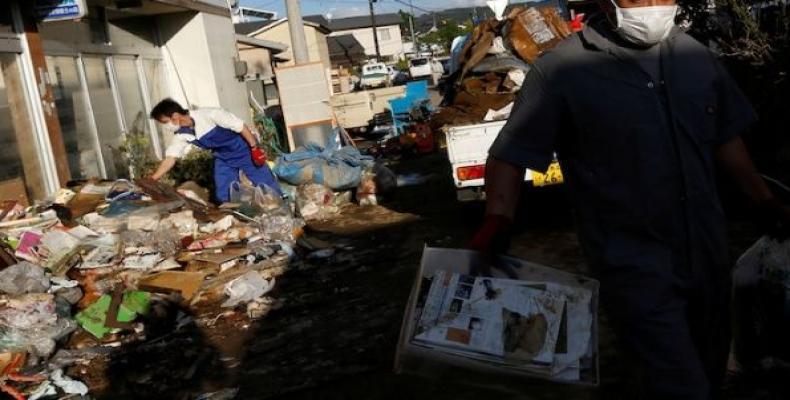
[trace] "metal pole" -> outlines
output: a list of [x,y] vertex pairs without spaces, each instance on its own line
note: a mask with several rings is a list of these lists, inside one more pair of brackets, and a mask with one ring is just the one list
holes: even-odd
[[286,5],[289,29],[291,38],[291,44],[295,65],[304,64],[309,62],[309,57],[304,30],[304,25],[301,13],[299,0],[286,0]]
[[411,36],[412,44],[415,54],[418,53],[418,47],[414,30],[414,25],[413,21],[414,17],[414,12],[413,1],[411,0],[409,1],[410,9],[410,16],[409,21]]
[[374,42],[376,54],[377,61],[380,61],[381,57],[379,43],[377,33],[377,28],[374,10],[373,3],[377,0],[369,0],[369,5],[372,25]]

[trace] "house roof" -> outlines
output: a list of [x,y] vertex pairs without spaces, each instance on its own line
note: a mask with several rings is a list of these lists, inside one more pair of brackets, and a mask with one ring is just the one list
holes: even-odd
[[328,37],[327,40],[330,58],[333,64],[347,64],[352,65],[365,60],[367,58],[364,48],[352,34],[344,34],[346,35],[332,36]]
[[288,45],[278,42],[254,38],[246,36],[241,34],[237,34],[236,37],[237,42],[256,47],[265,48],[271,50],[272,54],[275,54],[283,52],[288,49]]
[[[270,20],[241,23],[235,24],[234,27],[236,33],[248,36],[253,36],[259,33],[272,28],[285,22],[287,22],[287,18],[283,18],[278,20]],[[310,26],[326,34],[330,33],[332,31],[325,25],[314,22],[305,18],[303,22],[305,26]]]
[[[320,15],[312,15],[304,17],[303,19],[323,24],[333,31],[341,31],[361,28],[372,27],[372,21],[369,15],[344,18],[335,18],[328,20]],[[403,21],[400,15],[396,13],[391,13],[387,14],[376,14],[376,26],[385,26],[398,25]]]

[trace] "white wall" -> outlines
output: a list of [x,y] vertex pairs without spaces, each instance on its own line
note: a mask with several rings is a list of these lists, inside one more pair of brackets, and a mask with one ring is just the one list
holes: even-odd
[[[401,34],[399,25],[378,26],[378,30],[387,29],[390,35],[390,39],[385,41],[379,33],[379,44],[380,52],[383,57],[391,57],[400,58],[404,52]],[[336,36],[352,34],[356,39],[365,49],[366,56],[375,56],[375,46],[372,27],[349,30],[343,30],[333,31],[329,36]]]
[[202,107],[222,107],[250,123],[251,118],[248,104],[245,84],[236,79],[233,60],[237,55],[235,34],[230,17],[198,12],[175,13],[159,16],[160,35],[164,45],[162,50],[167,64],[168,83],[171,95],[184,105]]

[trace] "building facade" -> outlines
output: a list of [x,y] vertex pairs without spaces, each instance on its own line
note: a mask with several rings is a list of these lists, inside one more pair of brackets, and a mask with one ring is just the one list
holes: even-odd
[[[376,29],[379,45],[379,49],[382,61],[389,62],[394,62],[404,57],[404,49],[400,25],[401,17],[397,14],[378,14],[376,18]],[[375,43],[373,33],[373,24],[370,16],[353,17],[325,20],[331,32],[330,36],[352,35],[365,49],[365,54],[370,58],[376,58]],[[311,16],[304,19],[316,21],[324,18],[320,16]]]
[[28,1],[11,0],[0,4],[0,127],[0,160],[6,167],[0,173],[0,198],[11,198],[23,187],[26,199],[42,198],[72,179],[127,177],[128,165],[122,164],[118,149],[128,131],[144,132],[150,139],[152,152],[160,157],[169,139],[147,115],[153,104],[166,97],[172,97],[188,107],[223,107],[249,120],[249,108],[244,81],[236,76],[236,37],[225,0],[199,0],[188,2],[169,0],[143,0],[132,7],[124,6],[130,2],[87,0],[87,15],[75,20],[45,22]]

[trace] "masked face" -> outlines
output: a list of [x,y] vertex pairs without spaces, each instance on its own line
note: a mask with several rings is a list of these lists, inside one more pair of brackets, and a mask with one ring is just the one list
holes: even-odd
[[612,0],[616,9],[617,31],[625,40],[641,46],[649,47],[659,43],[668,37],[673,27],[678,8],[676,4],[672,5],[649,6],[637,7],[620,7]]
[[163,128],[166,132],[173,133],[174,133],[180,129],[180,125],[174,123],[174,122],[171,121],[163,124]]
[[[188,117],[182,118],[180,114],[175,113],[170,116],[163,116],[157,120],[162,124],[163,130],[170,133],[174,133],[178,131],[182,126],[188,126],[189,121]],[[183,121],[185,119],[188,121]]]

